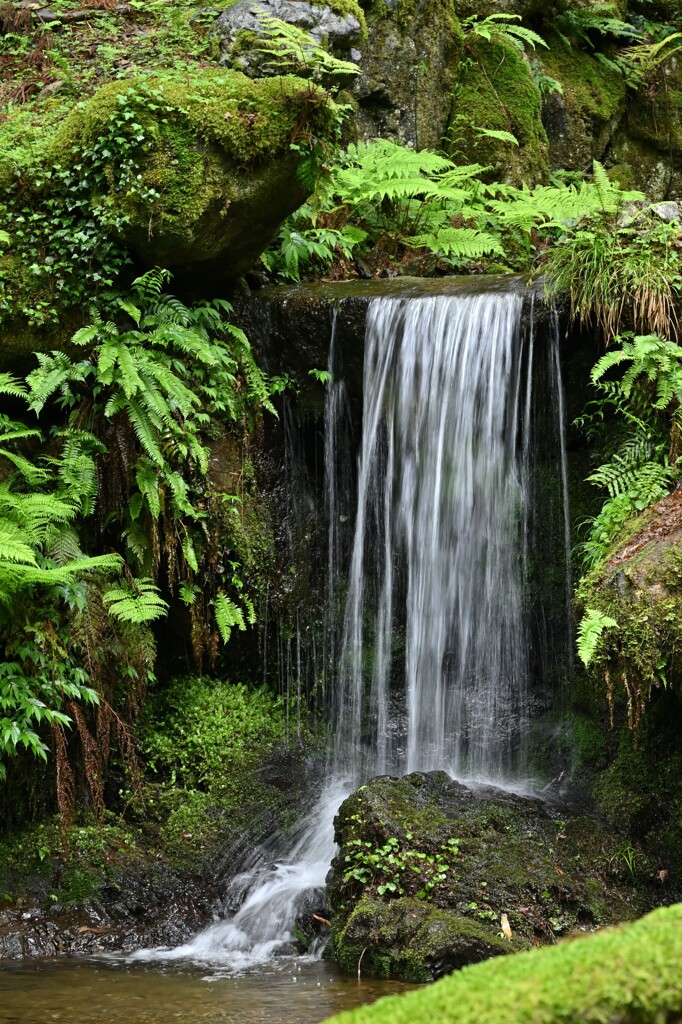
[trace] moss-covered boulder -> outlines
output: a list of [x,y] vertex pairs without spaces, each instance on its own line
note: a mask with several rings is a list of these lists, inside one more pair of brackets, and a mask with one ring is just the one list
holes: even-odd
[[537,61],[544,75],[560,85],[561,91],[554,86],[543,94],[542,119],[548,137],[550,166],[554,169],[586,170],[590,168],[592,160],[603,160],[625,109],[625,85],[623,77],[614,66],[600,60],[599,54],[587,52],[575,46],[570,48],[555,36],[549,36],[549,49],[538,52]]
[[[549,172],[546,134],[541,119],[542,99],[528,60],[518,48],[499,37],[490,41],[475,39],[468,43],[465,60],[461,64],[449,123],[447,148],[452,158],[489,165],[491,178],[518,184],[526,182],[532,185],[546,178]],[[513,135],[518,145],[499,136],[484,134],[489,131]]]
[[357,59],[361,74],[351,89],[359,106],[355,118],[358,132],[364,137],[388,137],[419,149],[439,149],[448,124],[451,104],[451,94],[463,48],[463,34],[454,11],[453,0],[372,0],[365,8],[367,36],[360,44]]
[[55,137],[48,156],[53,162],[76,163],[102,136],[123,108],[136,118],[142,136],[132,157],[135,173],[127,179],[116,172],[112,153],[111,192],[98,198],[124,214],[120,230],[123,240],[147,264],[178,265],[222,259],[229,277],[236,277],[250,266],[272,238],[282,221],[305,199],[309,191],[296,174],[301,153],[291,150],[291,142],[329,133],[333,125],[332,107],[324,93],[300,79],[286,77],[254,81],[239,73],[209,67],[189,75],[149,77],[137,87],[127,82],[112,82],[100,89],[87,103],[77,106]]
[[603,628],[593,649],[587,673],[577,679],[575,728],[580,765],[600,813],[612,824],[627,829],[633,840],[644,842],[655,854],[665,879],[682,875],[682,753],[679,740],[682,721],[682,493],[679,488],[627,524],[609,556],[580,583],[581,612],[599,613],[617,624]]
[[606,1021],[622,1024],[659,1024],[679,1020],[682,1013],[682,973],[679,968],[682,951],[682,905],[658,909],[640,921],[545,949],[470,967],[427,988],[394,997],[333,1017],[328,1024],[431,1024],[497,1024],[505,1020],[536,1024],[567,1024],[578,1021],[588,1024],[602,1024]]
[[566,814],[535,799],[511,795],[488,787],[473,790],[451,780],[444,772],[414,773],[401,779],[379,777],[362,787],[342,804],[335,825],[339,851],[327,881],[333,933],[327,953],[346,969],[386,977],[425,981],[486,958],[549,942],[566,933],[593,929],[600,924],[633,918],[656,905],[663,891],[656,887],[655,868],[641,849],[628,858],[625,840],[590,818]]

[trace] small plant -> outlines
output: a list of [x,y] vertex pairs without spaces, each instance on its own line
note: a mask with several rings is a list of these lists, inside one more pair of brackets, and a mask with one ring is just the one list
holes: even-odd
[[[459,851],[460,839],[451,838],[439,846],[435,854],[416,849],[403,847],[397,838],[391,837],[381,845],[355,838],[346,845],[349,851],[344,858],[344,881],[348,883],[358,882],[362,887],[373,885],[380,896],[403,896],[407,891],[414,892],[420,900],[426,899],[441,885],[445,883],[454,870],[454,863]],[[415,837],[408,832],[405,839],[411,840]]]
[[595,609],[588,608],[585,613],[578,627],[577,647],[579,656],[585,667],[589,666],[597,650],[602,633],[605,629],[618,628],[618,623],[612,618]]

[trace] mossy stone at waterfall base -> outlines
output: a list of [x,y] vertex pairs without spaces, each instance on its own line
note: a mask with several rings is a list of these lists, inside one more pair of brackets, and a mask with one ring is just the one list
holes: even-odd
[[444,772],[414,773],[403,778],[377,777],[344,801],[335,820],[336,839],[340,848],[327,880],[332,931],[328,954],[347,970],[355,972],[360,960],[363,974],[417,981],[430,980],[469,963],[555,941],[562,935],[636,917],[657,905],[664,893],[656,883],[654,866],[642,848],[631,853],[624,839],[589,817],[571,814],[535,799],[512,795],[490,787],[468,788],[450,779]]
[[372,1005],[335,1016],[328,1024],[431,1024],[498,1024],[506,1020],[521,1024],[566,1024],[579,1021],[583,1024],[666,1024],[682,1015],[682,904],[658,909],[637,922],[542,949],[468,967],[422,990],[380,1000]]

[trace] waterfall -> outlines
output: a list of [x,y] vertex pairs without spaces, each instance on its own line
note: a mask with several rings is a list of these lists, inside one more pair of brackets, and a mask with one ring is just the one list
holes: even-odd
[[457,776],[509,781],[525,771],[524,746],[529,669],[523,569],[525,512],[528,501],[528,424],[523,414],[529,403],[530,373],[525,374],[520,334],[522,299],[518,293],[375,299],[368,310],[365,350],[363,427],[355,529],[344,630],[343,655],[335,702],[336,763],[355,777],[388,770],[396,772],[442,768]]
[[[312,891],[321,890],[334,850],[332,820],[342,798],[363,780],[377,773],[443,769],[455,777],[522,787],[528,770],[527,735],[534,677],[552,661],[544,652],[554,641],[552,618],[530,593],[538,534],[552,547],[552,531],[538,521],[533,480],[539,441],[562,496],[559,535],[568,540],[566,447],[556,319],[547,339],[537,336],[531,296],[529,326],[523,330],[524,292],[501,292],[373,298],[366,319],[362,424],[352,536],[342,525],[350,516],[350,407],[335,346],[337,309],[333,310],[325,416],[324,500],[328,525],[324,660],[325,685],[331,692],[331,736],[327,782],[315,808],[287,840],[276,839],[235,882],[243,901],[238,912],[175,951],[148,951],[137,956],[226,962],[234,971],[262,961],[290,944],[297,910]],[[296,650],[296,671],[300,680],[300,643]],[[340,599],[339,583],[345,580],[345,602]]]

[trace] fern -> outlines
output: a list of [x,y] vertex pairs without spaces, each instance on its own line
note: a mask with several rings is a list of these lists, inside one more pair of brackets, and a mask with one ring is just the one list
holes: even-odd
[[320,82],[330,88],[337,89],[348,85],[352,79],[360,73],[356,64],[337,58],[316,42],[308,32],[265,13],[263,9],[258,9],[256,15],[264,35],[257,47],[265,56],[264,65],[274,69],[280,74],[290,74]]
[[571,5],[554,16],[552,20],[552,27],[564,44],[570,48],[574,43],[591,50],[595,48],[590,33],[618,39],[640,39],[642,34],[632,25],[614,17],[612,5],[604,2],[579,6]]
[[595,609],[588,608],[585,613],[578,627],[577,640],[577,648],[578,654],[585,667],[589,666],[597,651],[601,637],[605,629],[619,628],[618,623],[612,618]]
[[110,588],[102,594],[102,599],[112,616],[120,621],[137,624],[146,623],[163,617],[168,611],[168,603],[160,597],[158,588],[151,579],[133,579],[130,583],[115,586]]
[[515,22],[521,21],[520,15],[504,13],[495,13],[479,21],[476,17],[467,18],[462,24],[465,34],[490,41],[497,39],[510,43],[521,49],[529,45],[533,50],[538,45],[547,48],[547,43],[535,32]]
[[233,627],[243,631],[246,629],[246,625],[243,612],[231,599],[227,597],[222,590],[216,596],[214,603],[214,611],[216,622],[221,638],[225,644],[229,641]]

